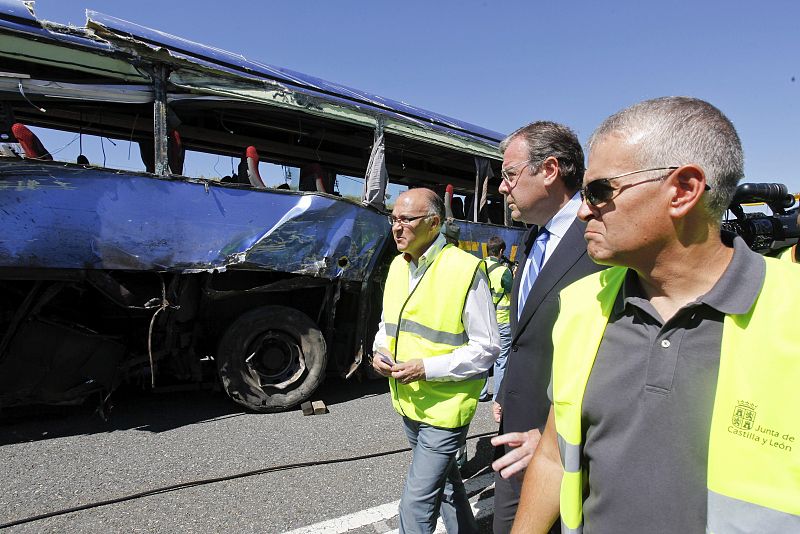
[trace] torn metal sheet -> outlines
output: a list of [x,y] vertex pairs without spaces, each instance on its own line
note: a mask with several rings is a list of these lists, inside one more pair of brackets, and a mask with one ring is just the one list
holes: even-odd
[[24,1],[26,2],[6,0],[0,0],[0,14],[18,19],[27,23],[36,24],[37,22],[33,9],[33,2]]
[[[163,32],[89,10],[87,14],[87,28],[78,28],[40,21],[29,14],[24,21],[14,14],[22,9],[19,2],[2,0],[1,7],[7,4],[13,13],[4,15],[0,9],[0,55],[50,65],[58,65],[130,81],[149,81],[148,74],[136,66],[143,58],[144,50],[151,50],[153,55],[162,60],[172,57],[176,72],[169,79],[176,85],[206,94],[226,94],[234,97],[281,105],[281,95],[289,96],[285,104],[327,116],[338,116],[345,120],[373,126],[378,116],[385,117],[386,132],[435,143],[489,157],[498,157],[497,146],[503,135],[474,125],[393,100],[293,71],[250,60],[241,55],[197,43]],[[211,82],[198,73],[203,71],[213,74]],[[230,83],[241,85],[238,91],[230,91]],[[119,60],[127,55],[127,61]]]
[[[130,60],[123,60],[111,57],[112,47],[108,46],[95,47],[91,46],[72,47],[64,46],[60,33],[58,39],[53,39],[47,29],[31,33],[27,27],[19,28],[25,32],[4,33],[11,29],[7,21],[0,19],[0,43],[0,58],[8,58],[15,60],[60,67],[66,66],[73,70],[97,76],[108,77],[128,82],[147,82],[149,78],[144,72],[137,70]],[[83,45],[95,45],[94,41],[83,39],[78,41]]]
[[51,98],[55,98],[93,102],[104,102],[130,104],[138,104],[149,103],[153,101],[153,91],[152,86],[124,84],[77,84],[45,80],[29,79],[6,73],[0,76],[0,93],[19,94],[20,83],[25,95]]
[[[398,101],[386,98],[294,71],[249,60],[241,55],[198,43],[110,16],[87,10],[87,29],[77,29],[50,23],[43,27],[37,19],[28,24],[20,24],[11,17],[3,17],[0,12],[0,32],[12,31],[21,35],[26,34],[44,43],[59,40],[72,42],[101,52],[116,52],[133,56],[137,55],[130,49],[132,45],[146,46],[155,52],[165,52],[177,60],[185,60],[187,67],[191,65],[266,82],[280,83],[296,91],[354,107],[373,114],[385,114],[397,120],[401,119],[411,124],[424,124],[432,130],[445,132],[449,135],[460,135],[495,147],[504,135],[490,130]],[[138,72],[132,68],[128,75]]]
[[477,155],[482,157],[499,158],[498,142],[490,142],[441,126],[435,126],[426,121],[382,109],[377,119],[378,111],[361,106],[345,99],[298,89],[270,81],[228,78],[187,69],[181,69],[170,74],[170,82],[176,86],[194,93],[193,95],[175,94],[167,95],[170,102],[203,98],[198,95],[212,95],[233,101],[246,101],[298,110],[329,119],[336,119],[373,128],[382,119],[384,132]]
[[385,159],[385,147],[383,129],[383,124],[381,123],[375,132],[375,136],[365,177],[364,186],[362,197],[362,203],[381,209],[385,209],[385,194],[386,186],[389,180]]
[[247,187],[197,180],[166,178],[65,165],[19,161],[0,161],[0,211],[5,228],[0,238],[0,267],[146,270],[188,272],[223,270],[234,268],[288,272],[349,280],[363,280],[374,254],[390,236],[388,222],[380,212],[330,195],[272,190],[253,190]]
[[133,39],[160,49],[165,49],[176,55],[210,62],[217,65],[236,69],[241,72],[277,80],[301,88],[305,88],[340,97],[377,108],[383,108],[401,113],[410,117],[415,117],[453,129],[459,129],[489,139],[499,141],[502,135],[483,128],[398,101],[386,98],[309,75],[247,59],[245,56],[195,42],[164,32],[142,26],[128,21],[87,9],[87,25],[93,28],[107,39]]
[[[0,30],[4,34],[0,40],[0,54],[12,57],[17,55],[26,60],[47,59],[47,53],[42,53],[48,44],[55,44],[59,46],[46,48],[49,52],[63,55],[75,62],[72,66],[79,70],[92,70],[86,63],[97,63],[108,75],[115,72],[135,76],[137,72],[130,64],[96,54],[111,54],[115,48],[112,44],[98,38],[85,28],[80,28],[39,20],[36,16],[32,7],[33,2],[21,2],[17,0],[0,0]],[[84,51],[93,51],[94,58]],[[84,63],[75,61],[81,59]]]

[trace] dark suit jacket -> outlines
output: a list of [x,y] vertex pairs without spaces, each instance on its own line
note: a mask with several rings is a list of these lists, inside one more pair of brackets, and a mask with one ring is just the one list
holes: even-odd
[[553,346],[551,333],[559,311],[558,295],[561,289],[581,278],[603,268],[593,262],[587,253],[584,237],[585,224],[576,218],[536,279],[526,301],[519,322],[517,318],[519,285],[527,257],[533,245],[538,231],[536,227],[531,228],[525,238],[525,247],[515,276],[511,300],[511,318],[512,344],[498,401],[502,406],[501,432],[521,432],[536,428],[543,429],[549,412],[550,402],[547,395],[547,389],[551,378]]

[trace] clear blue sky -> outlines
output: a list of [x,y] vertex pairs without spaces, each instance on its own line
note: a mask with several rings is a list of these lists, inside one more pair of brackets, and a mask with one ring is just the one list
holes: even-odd
[[64,23],[85,24],[84,7],[260,60],[403,101],[504,133],[536,119],[550,119],[572,126],[583,142],[604,117],[638,100],[667,95],[688,95],[706,99],[726,113],[736,126],[745,148],[747,181],[786,183],[792,192],[800,192],[800,7],[798,0],[770,1],[546,1],[406,0],[401,2],[338,0],[302,2],[178,0],[36,0],[37,17]]

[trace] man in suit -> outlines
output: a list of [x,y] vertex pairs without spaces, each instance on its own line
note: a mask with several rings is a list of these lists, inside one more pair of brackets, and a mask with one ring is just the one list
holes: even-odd
[[497,397],[501,414],[500,435],[492,439],[498,457],[492,466],[495,471],[495,500],[494,533],[498,534],[510,532],[519,500],[523,472],[532,458],[548,416],[550,404],[547,393],[552,367],[552,329],[559,311],[558,292],[574,281],[600,269],[587,255],[584,234],[585,223],[575,218],[582,201],[579,192],[585,168],[583,151],[575,134],[567,126],[547,121],[538,121],[519,129],[506,138],[500,145],[504,155],[500,192],[506,195],[514,219],[534,226],[528,231],[511,293],[511,318],[512,344],[504,380]]

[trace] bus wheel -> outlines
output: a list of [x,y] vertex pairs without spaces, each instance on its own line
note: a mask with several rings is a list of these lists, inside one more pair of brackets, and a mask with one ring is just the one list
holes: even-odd
[[224,388],[229,396],[236,402],[250,409],[260,412],[273,412],[287,409],[308,399],[324,379],[327,356],[325,339],[315,323],[305,314],[292,308],[281,306],[264,306],[244,313],[231,324],[224,334],[219,344],[216,358],[218,371]]

